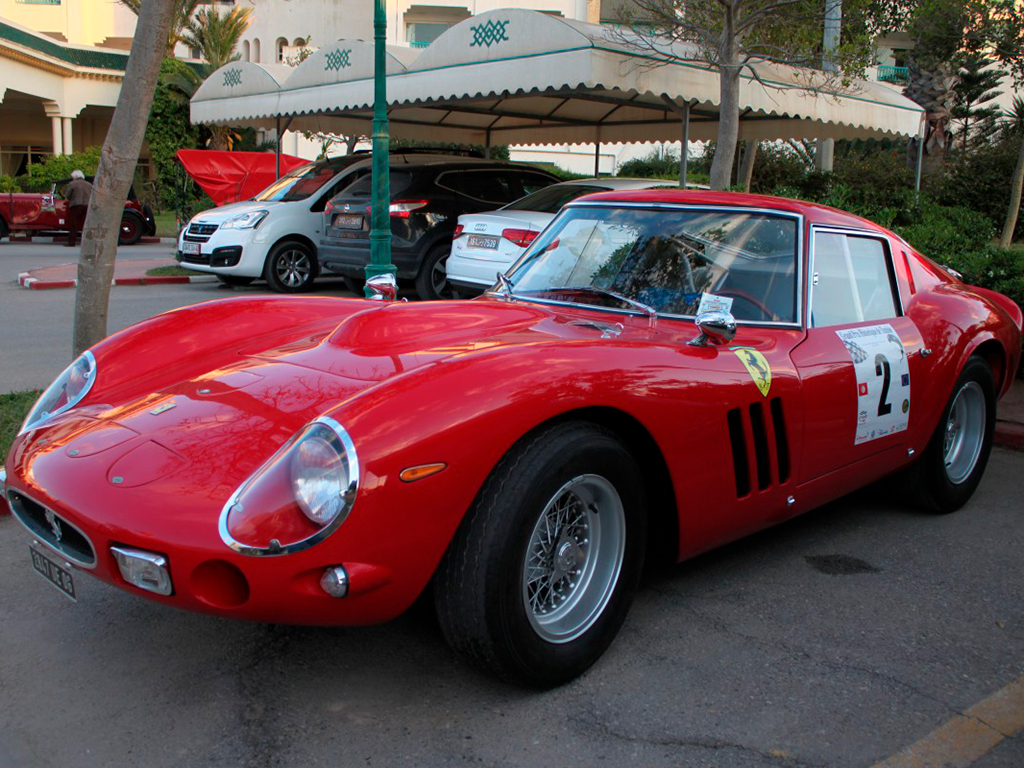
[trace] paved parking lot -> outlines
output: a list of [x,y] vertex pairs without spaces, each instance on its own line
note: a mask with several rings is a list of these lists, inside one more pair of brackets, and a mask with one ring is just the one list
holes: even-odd
[[[425,604],[386,626],[354,629],[301,628],[245,623],[182,613],[78,576],[79,603],[71,603],[31,570],[27,535],[14,519],[0,516],[0,768],[51,766],[442,766],[472,764],[491,766],[870,766],[951,725],[966,724],[942,743],[942,762],[906,762],[901,765],[973,765],[982,768],[1020,768],[1024,763],[1021,707],[994,723],[973,715],[978,701],[1010,701],[1024,685],[1024,509],[1020,496],[1024,454],[996,450],[976,498],[958,514],[934,518],[906,507],[884,486],[868,489],[780,527],[647,577],[624,629],[607,655],[584,677],[557,690],[541,694],[510,688],[466,667],[446,646]],[[13,287],[7,244],[0,246],[0,392],[46,383],[68,360],[73,291],[31,292]],[[159,310],[229,294],[209,284],[114,288],[111,330]]]

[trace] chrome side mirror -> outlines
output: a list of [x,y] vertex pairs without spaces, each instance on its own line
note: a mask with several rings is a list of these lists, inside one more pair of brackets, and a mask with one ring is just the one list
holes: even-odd
[[390,273],[384,273],[386,274],[376,275],[366,280],[366,286],[373,294],[367,298],[373,300],[381,300],[392,301],[397,298],[398,288],[397,281],[395,275]]
[[701,334],[689,342],[689,346],[706,347],[709,341],[715,345],[722,345],[730,343],[735,336],[737,330],[736,321],[730,312],[718,310],[704,312],[697,315],[695,322]]

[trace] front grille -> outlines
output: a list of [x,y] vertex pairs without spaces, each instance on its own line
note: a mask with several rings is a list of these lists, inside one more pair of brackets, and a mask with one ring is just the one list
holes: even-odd
[[211,256],[209,253],[201,254],[192,254],[180,252],[180,262],[206,264],[210,263]]
[[86,535],[59,515],[16,491],[9,491],[8,498],[12,511],[19,521],[37,538],[75,563],[87,567],[93,567],[96,563],[95,550]]
[[214,224],[203,224],[191,223],[185,233],[184,240],[191,242],[195,242],[204,243],[209,241],[211,235],[218,229],[218,225]]

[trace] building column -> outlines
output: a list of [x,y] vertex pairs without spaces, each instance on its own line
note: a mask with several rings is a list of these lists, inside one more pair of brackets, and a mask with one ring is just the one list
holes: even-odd
[[59,155],[63,154],[62,130],[62,122],[60,117],[56,116],[51,116],[51,125],[53,152],[54,155]]
[[62,117],[62,144],[63,154],[68,155],[73,154],[72,125],[73,117]]

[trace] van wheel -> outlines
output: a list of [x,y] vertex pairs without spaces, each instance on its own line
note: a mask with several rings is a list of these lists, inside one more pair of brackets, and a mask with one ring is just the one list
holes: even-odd
[[285,241],[274,246],[267,258],[263,276],[273,291],[284,293],[299,293],[309,291],[319,272],[319,265],[311,249],[302,243],[294,241]]

